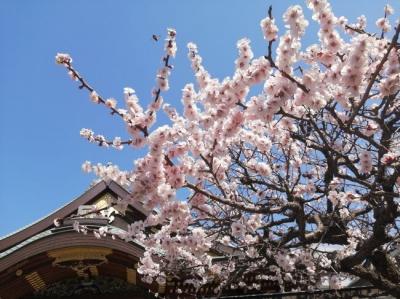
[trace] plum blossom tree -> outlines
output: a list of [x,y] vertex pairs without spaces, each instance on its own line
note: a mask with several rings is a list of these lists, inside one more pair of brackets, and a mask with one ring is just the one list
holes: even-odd
[[[400,29],[398,22],[392,28],[389,17],[394,11],[388,4],[384,8],[384,17],[376,21],[378,34],[366,32],[366,19],[362,15],[356,24],[350,24],[345,17],[335,17],[327,0],[306,0],[307,4],[320,28],[318,33],[319,41],[303,50],[301,42],[308,24],[299,5],[289,7],[283,16],[287,28],[280,35],[270,8],[266,17],[259,23],[266,42],[266,55],[254,59],[249,40],[244,38],[237,42],[238,53],[234,75],[222,80],[211,77],[204,67],[196,45],[188,43],[188,55],[198,84],[187,84],[182,91],[183,116],[168,104],[164,104],[161,93],[169,89],[168,79],[172,70],[170,61],[176,54],[176,30],[168,29],[162,66],[158,72],[152,101],[146,109],[141,106],[133,88],[124,88],[125,109],[118,108],[116,99],[106,99],[99,95],[75,69],[69,54],[57,54],[56,62],[66,67],[70,76],[89,92],[91,101],[105,106],[125,123],[129,139],[123,140],[119,137],[110,140],[87,129],[82,129],[81,135],[92,143],[117,149],[146,147],[148,151],[145,156],[135,161],[133,169],[124,171],[115,165],[83,163],[83,169],[105,179],[113,179],[130,190],[131,196],[118,203],[141,202],[151,213],[145,221],[134,222],[119,237],[128,241],[137,240],[144,244],[146,249],[138,270],[148,282],[165,283],[167,276],[181,276],[198,288],[211,281],[218,282],[215,292],[220,293],[225,288],[259,288],[262,280],[275,280],[282,290],[315,288],[325,279],[332,288],[340,288],[342,280],[350,276],[363,279],[395,296],[400,296],[400,258],[395,253],[400,249],[400,132],[400,45],[398,41]],[[171,124],[153,128],[160,108],[168,115]],[[263,83],[262,93],[249,97],[250,88]],[[257,279],[249,284],[243,281],[242,277],[252,274]],[[177,190],[187,190],[188,199],[177,197]],[[212,250],[219,252],[218,263],[208,254]],[[96,230],[96,236],[101,237],[109,233],[106,229]],[[76,223],[76,230],[86,229]]]

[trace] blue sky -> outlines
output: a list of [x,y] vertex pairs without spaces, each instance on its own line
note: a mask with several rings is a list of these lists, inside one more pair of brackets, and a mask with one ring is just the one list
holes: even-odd
[[[304,5],[304,1],[252,0],[155,1],[101,0],[69,1],[65,0],[0,0],[0,88],[0,201],[2,209],[0,220],[0,236],[7,234],[42,217],[66,203],[86,190],[93,178],[81,172],[82,161],[105,162],[110,161],[118,164],[123,168],[130,168],[134,159],[144,153],[129,148],[122,152],[98,147],[83,140],[79,135],[80,128],[86,127],[110,137],[125,136],[122,122],[102,108],[91,103],[86,92],[78,89],[76,84],[70,80],[64,69],[53,62],[56,52],[69,52],[74,60],[74,65],[87,80],[105,97],[114,97],[122,102],[123,88],[129,86],[136,90],[145,107],[151,100],[150,92],[155,83],[155,74],[161,63],[162,42],[153,42],[152,34],[164,35],[169,26],[177,29],[178,52],[170,82],[171,89],[164,96],[164,100],[179,108],[181,91],[185,83],[194,82],[187,56],[186,44],[190,41],[197,43],[205,65],[213,76],[221,78],[232,74],[237,51],[235,42],[242,37],[250,37],[256,57],[265,53],[266,47],[258,23],[266,14],[268,5],[272,4],[274,14],[283,33],[281,17],[287,7],[294,4]],[[352,23],[360,14],[366,14],[372,30],[376,19],[382,16],[384,3],[390,3],[395,9],[395,16],[400,10],[399,1],[335,0],[330,2],[337,16],[345,15]],[[305,8],[305,13],[311,23],[303,47],[316,41],[316,27],[309,10]]]

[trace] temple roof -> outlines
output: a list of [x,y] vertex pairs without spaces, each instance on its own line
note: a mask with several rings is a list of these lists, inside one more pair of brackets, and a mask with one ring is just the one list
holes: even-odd
[[[133,292],[139,294],[138,289],[147,291],[151,289],[158,290],[158,286],[143,283],[136,273],[136,266],[144,251],[143,246],[136,242],[127,242],[107,236],[99,239],[90,234],[77,233],[73,228],[73,222],[77,219],[79,223],[94,228],[107,225],[109,229],[117,232],[126,228],[128,223],[138,220],[144,220],[148,213],[140,203],[133,203],[129,205],[124,215],[117,215],[112,223],[105,217],[96,212],[84,214],[79,211],[96,206],[99,209],[106,207],[112,202],[116,202],[120,199],[125,199],[129,196],[129,192],[113,181],[101,181],[91,187],[81,195],[57,210],[29,225],[0,239],[0,299],[17,299],[38,298],[73,281],[77,281],[77,288],[76,293],[96,291],[98,287],[88,287],[88,285],[97,285],[106,281],[111,282],[120,286],[118,294]],[[55,227],[54,219],[65,219],[60,227]]]

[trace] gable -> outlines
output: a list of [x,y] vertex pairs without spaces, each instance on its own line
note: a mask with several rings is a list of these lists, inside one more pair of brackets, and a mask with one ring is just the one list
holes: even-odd
[[[51,293],[57,286],[76,280],[79,287],[84,287],[89,278],[96,282],[108,279],[120,283],[124,282],[122,290],[136,293],[139,289],[148,291],[149,287],[156,288],[145,284],[137,277],[136,266],[145,249],[138,242],[126,242],[109,236],[98,239],[92,234],[77,233],[72,227],[75,220],[84,225],[92,227],[108,226],[110,230],[118,231],[125,228],[130,221],[146,218],[147,213],[139,203],[134,203],[128,206],[124,215],[118,215],[110,224],[108,218],[101,215],[98,211],[109,207],[111,203],[119,199],[125,199],[129,197],[129,192],[113,181],[100,181],[81,195],[59,209],[28,226],[14,233],[0,239],[0,298],[8,299],[31,298],[31,296],[45,296],[47,291]],[[58,218],[64,220],[62,225],[57,228],[54,224],[54,220]],[[113,207],[118,211],[118,205]]]

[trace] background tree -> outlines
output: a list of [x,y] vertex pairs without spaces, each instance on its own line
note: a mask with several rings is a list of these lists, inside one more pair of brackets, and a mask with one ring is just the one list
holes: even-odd
[[[168,104],[163,104],[161,93],[169,88],[168,81],[172,67],[170,61],[176,54],[175,30],[168,29],[162,68],[157,73],[157,85],[153,92],[154,101],[144,110],[132,88],[124,88],[126,109],[117,109],[117,100],[102,98],[74,68],[69,54],[57,54],[56,61],[67,68],[70,76],[89,92],[92,101],[107,107],[124,121],[130,138],[126,140],[116,137],[110,140],[87,129],[80,131],[83,137],[101,146],[148,148],[147,155],[135,161],[133,170],[122,171],[118,166],[84,163],[83,169],[104,179],[111,178],[131,190],[131,197],[117,204],[125,205],[133,201],[141,201],[147,209],[157,211],[145,220],[132,223],[126,232],[118,236],[128,241],[135,239],[146,245],[146,251],[138,270],[149,282],[155,279],[162,284],[169,275],[183,275],[187,281],[198,287],[212,280],[219,282],[216,294],[225,287],[258,288],[261,280],[276,280],[282,290],[305,289],[328,278],[331,288],[339,288],[342,280],[350,275],[364,279],[396,296],[400,296],[399,245],[399,193],[400,175],[398,131],[400,123],[399,94],[400,86],[399,36],[400,26],[390,27],[389,16],[394,12],[390,6],[384,6],[384,17],[375,21],[380,33],[371,34],[365,31],[366,20],[361,16],[356,24],[349,24],[345,17],[336,18],[325,0],[308,0],[307,4],[320,26],[318,44],[313,44],[302,50],[301,41],[308,23],[300,6],[290,6],[283,16],[287,30],[279,36],[270,7],[267,17],[259,23],[267,43],[267,54],[254,59],[248,38],[240,39],[237,44],[239,54],[234,75],[223,80],[213,79],[205,69],[195,44],[188,43],[188,54],[198,85],[186,84],[182,94],[183,116]],[[151,129],[161,106],[171,120],[170,124]],[[241,278],[250,274],[257,274],[257,281],[248,286]],[[211,249],[218,250],[223,259],[215,263],[208,253]],[[94,233],[99,238],[109,233],[105,227]],[[250,88],[262,82],[263,88],[259,94]],[[76,230],[86,229],[76,223]]]

